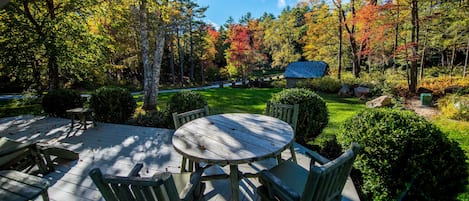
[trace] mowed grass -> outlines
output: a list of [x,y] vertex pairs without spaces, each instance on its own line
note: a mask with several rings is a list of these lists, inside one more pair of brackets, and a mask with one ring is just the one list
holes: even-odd
[[[466,163],[469,163],[469,122],[452,120],[444,118],[437,118],[432,121],[436,126],[437,126],[445,133],[447,134],[449,138],[454,140],[459,143],[460,147],[462,148],[465,153],[467,158]],[[469,182],[466,186],[466,191],[458,195],[457,199],[460,200],[469,200]],[[469,177],[468,180],[469,181]]]
[[[271,99],[274,94],[283,90],[279,88],[251,88],[247,89],[235,88],[222,88],[197,91],[207,100],[211,114],[232,113],[249,113],[262,114],[265,109],[267,100]],[[347,98],[339,97],[335,94],[317,93],[323,98],[327,105],[329,113],[329,123],[323,131],[321,138],[329,138],[335,135],[340,124],[345,120],[353,115],[360,110],[364,108],[364,102],[356,98]],[[160,93],[158,99],[158,110],[164,110],[167,102],[173,93]],[[143,103],[141,101],[137,103],[139,108]]]

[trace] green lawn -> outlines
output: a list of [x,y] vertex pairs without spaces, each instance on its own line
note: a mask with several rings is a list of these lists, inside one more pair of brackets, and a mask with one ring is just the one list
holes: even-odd
[[[458,142],[463,150],[465,151],[467,159],[468,158],[469,159],[469,122],[459,121],[446,119],[444,118],[438,118],[433,121],[432,122],[436,125],[444,132],[449,135],[448,136],[448,137]],[[458,200],[469,200],[469,185],[466,185],[466,191],[458,196]],[[465,161],[469,163],[469,160]]]
[[[225,88],[221,89],[213,89],[197,91],[205,97],[209,105],[211,114],[230,113],[243,112],[260,114],[264,112],[267,100],[271,98],[273,94],[281,91],[283,89],[275,88],[271,89],[271,88],[260,89],[252,88],[248,89],[232,88]],[[317,93],[326,101],[329,112],[329,123],[322,133],[321,138],[328,138],[334,135],[338,128],[339,124],[356,113],[358,111],[364,108],[364,102],[359,100],[358,98],[343,98],[333,94]],[[160,110],[163,110],[165,105],[172,93],[159,94],[158,104]],[[144,103],[138,102],[139,107]]]

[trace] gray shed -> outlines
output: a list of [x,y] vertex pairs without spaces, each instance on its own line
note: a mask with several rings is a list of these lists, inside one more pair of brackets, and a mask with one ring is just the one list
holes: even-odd
[[286,78],[287,82],[287,88],[291,88],[296,86],[296,83],[300,80],[316,78],[320,78],[324,76],[326,73],[328,68],[328,64],[322,61],[305,61],[303,62],[293,62],[288,65],[285,71],[284,76]]

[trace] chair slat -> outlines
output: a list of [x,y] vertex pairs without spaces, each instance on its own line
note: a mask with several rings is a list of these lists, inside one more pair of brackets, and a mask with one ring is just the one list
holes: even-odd
[[[193,110],[187,112],[181,113],[180,114],[176,112],[172,114],[175,128],[177,129],[186,123],[198,118],[204,117],[209,115],[209,111],[208,106],[204,106],[204,107],[199,109]],[[199,164],[194,164],[194,161],[187,161],[187,158],[183,157],[181,164],[181,172],[193,172],[194,170],[194,166]]]
[[[301,193],[300,201],[324,201],[341,200],[341,194],[351,170],[354,161],[358,153],[359,145],[352,143],[351,148],[344,153],[339,157],[322,165],[320,164],[311,163],[308,176],[299,178],[286,178],[285,175],[296,175],[303,168],[296,164],[289,162],[282,163],[275,167],[271,170],[262,172],[259,179],[262,184],[257,190],[262,200],[298,200],[298,196],[287,192],[297,192]],[[300,187],[296,185],[294,185],[300,183],[305,185]],[[280,179],[283,175],[284,180]]]
[[[97,167],[89,172],[89,174],[95,184],[96,185],[106,201],[176,201],[180,200],[180,194],[177,192],[181,192],[181,196],[184,196],[184,200],[203,199],[203,194],[204,188],[200,187],[205,185],[199,182],[203,173],[203,170],[199,170],[184,177],[184,175],[179,175],[178,177],[191,183],[190,187],[186,187],[182,189],[178,189],[173,178],[173,174],[167,172],[155,174],[153,177],[140,177],[132,176],[124,177],[109,175],[104,175]],[[139,174],[131,174],[135,176]],[[139,167],[141,164],[137,164]]]
[[[269,101],[267,101],[266,111],[266,115],[268,115],[279,119],[286,122],[287,123],[293,128],[294,133],[296,132],[296,128],[298,119],[299,111],[299,105],[297,104],[291,105],[285,104],[281,104],[273,103]],[[296,155],[293,148],[293,143],[290,148],[293,162],[297,162]],[[279,163],[281,162],[280,160]]]

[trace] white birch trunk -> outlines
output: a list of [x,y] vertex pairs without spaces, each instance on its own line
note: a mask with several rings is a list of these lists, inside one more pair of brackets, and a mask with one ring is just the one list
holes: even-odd
[[141,0],[140,5],[140,10],[139,14],[140,26],[141,44],[142,58],[144,73],[144,90],[143,88],[144,94],[143,101],[144,103],[142,108],[145,110],[150,110],[154,109],[151,104],[152,100],[151,96],[152,96],[151,86],[152,78],[150,62],[150,54],[149,39],[148,37],[149,33],[147,21],[147,15],[146,0]]

